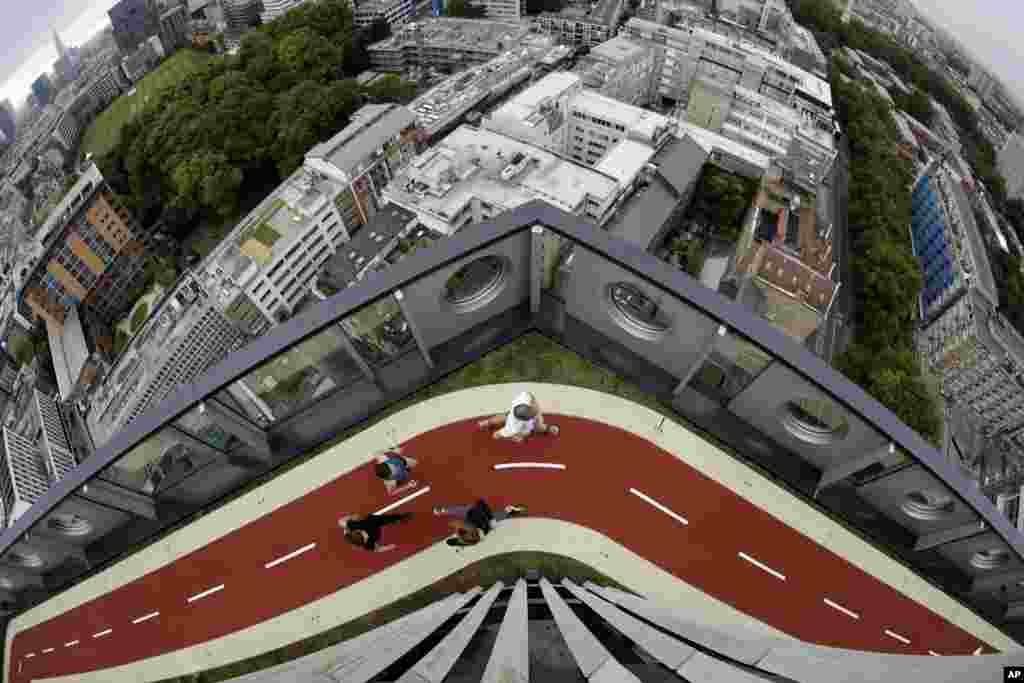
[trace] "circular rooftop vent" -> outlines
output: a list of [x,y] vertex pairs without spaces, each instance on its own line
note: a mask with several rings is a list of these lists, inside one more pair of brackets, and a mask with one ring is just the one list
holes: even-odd
[[57,514],[48,519],[48,527],[52,530],[63,535],[75,537],[88,535],[92,531],[93,527],[89,521],[77,515],[71,514]]
[[980,570],[990,570],[1002,567],[1009,563],[1010,559],[1010,553],[1006,550],[997,548],[975,552],[970,561],[971,565]]
[[818,398],[800,398],[784,402],[779,408],[779,419],[790,434],[806,443],[819,446],[831,444],[844,438],[849,430],[849,425],[840,408],[831,401]]
[[901,508],[906,515],[922,521],[937,521],[950,516],[954,512],[955,504],[951,496],[933,491],[916,491],[908,494]]
[[633,336],[646,341],[656,342],[664,338],[671,327],[671,323],[659,304],[638,287],[630,283],[620,282],[607,285],[605,293],[605,302],[609,315],[616,324]]
[[23,550],[13,550],[8,553],[7,560],[12,564],[30,568],[35,568],[42,567],[44,563],[42,558],[39,554],[29,550],[21,549]]
[[443,289],[442,299],[457,312],[461,313],[476,310],[485,306],[497,298],[505,288],[511,265],[507,259],[501,256],[490,254],[477,259],[462,267],[447,280]]

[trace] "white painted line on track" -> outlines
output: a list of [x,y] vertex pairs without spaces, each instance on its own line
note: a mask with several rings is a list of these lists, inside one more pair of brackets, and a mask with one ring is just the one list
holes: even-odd
[[928,650],[929,655],[939,657],[937,656],[941,656],[940,654],[934,651],[930,650]]
[[662,512],[685,525],[689,524],[688,520],[652,498],[634,488],[630,488],[629,492],[638,497]]
[[885,634],[905,644],[910,644],[910,640],[903,636],[888,629],[885,629]]
[[269,569],[280,564],[296,557],[316,547],[317,544],[314,542],[269,562],[265,564],[265,569]]
[[64,647],[72,647],[76,645],[81,641],[78,640],[74,640],[64,644]]
[[511,463],[497,464],[492,467],[496,470],[517,469],[544,469],[565,470],[566,468],[565,464],[553,463],[540,463],[525,462],[521,463]]
[[201,599],[217,592],[221,591],[225,586],[225,584],[220,584],[204,591],[187,598],[187,603],[191,603]]
[[157,616],[161,613],[159,611],[155,611],[138,618],[137,618],[132,621],[133,624],[138,624],[144,622]]
[[973,653],[973,655],[978,656],[982,654],[984,646],[979,646]]
[[113,630],[109,628],[94,634],[92,635],[93,639],[103,637],[110,634]]
[[783,581],[786,581],[786,576],[783,574],[760,562],[744,552],[739,552],[738,554],[741,558]]
[[405,503],[425,494],[431,490],[429,486],[384,507],[373,514],[383,514],[397,508]]
[[25,658],[31,658],[36,656],[34,652],[32,653],[27,653],[25,656]]
[[41,651],[43,655],[44,654],[50,653],[54,651],[54,648],[52,647],[48,648],[46,648]]
[[859,619],[860,615],[827,598],[824,598],[824,603],[829,606],[841,612],[854,619]]

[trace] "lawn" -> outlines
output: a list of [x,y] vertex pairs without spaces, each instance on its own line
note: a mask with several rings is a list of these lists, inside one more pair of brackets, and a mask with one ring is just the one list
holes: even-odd
[[136,115],[163,89],[176,83],[185,78],[210,58],[209,54],[189,49],[179,51],[136,84],[136,93],[130,96],[123,95],[113,102],[110,107],[99,115],[86,131],[81,146],[82,154],[91,153],[99,157],[117,145],[122,127]]

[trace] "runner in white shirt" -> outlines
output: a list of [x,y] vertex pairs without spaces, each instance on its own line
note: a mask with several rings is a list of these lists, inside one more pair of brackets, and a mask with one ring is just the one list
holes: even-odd
[[482,429],[492,429],[501,425],[502,428],[494,432],[494,439],[507,438],[521,443],[527,436],[536,432],[556,435],[560,432],[557,426],[545,424],[543,417],[535,397],[530,392],[524,392],[517,396],[509,413],[502,415],[496,415],[480,421],[477,425]]

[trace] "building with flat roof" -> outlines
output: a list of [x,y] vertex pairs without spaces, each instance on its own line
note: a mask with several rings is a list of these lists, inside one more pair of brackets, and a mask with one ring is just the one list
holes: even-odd
[[[262,5],[263,9],[260,15],[260,19],[263,24],[267,24],[282,16],[291,10],[304,4],[310,0],[262,0]],[[356,8],[356,16],[360,8]]]
[[600,0],[590,3],[577,0],[565,7],[558,13],[545,12],[534,19],[535,24],[541,32],[554,36],[561,42],[576,45],[595,46],[610,39],[615,33],[623,8],[623,0]]
[[411,21],[415,16],[415,5],[413,0],[367,0],[363,2],[359,2],[355,8],[354,15],[354,21],[356,26],[361,28],[370,26],[379,18],[383,18],[394,31]]
[[1024,138],[1018,133],[1013,133],[1007,138],[1005,143],[999,150],[997,156],[997,164],[1000,172],[1005,181],[1007,196],[1013,198],[1024,198]]
[[974,289],[984,296],[994,305],[998,305],[998,293],[984,242],[979,232],[972,207],[964,188],[952,171],[936,160],[922,172],[912,191],[912,219],[911,230],[914,252],[920,264],[924,281],[919,302],[921,320],[926,324],[963,295],[969,289]]
[[428,138],[438,138],[461,124],[468,114],[500,101],[510,90],[526,82],[549,64],[565,58],[569,51],[567,47],[553,45],[550,39],[530,35],[518,47],[506,51],[483,64],[472,66],[446,79],[418,97],[408,107],[416,117],[417,125]]
[[246,343],[248,336],[220,311],[212,294],[193,275],[187,274],[155,306],[147,321],[134,335],[107,375],[105,381],[94,389],[87,403],[86,421],[96,447],[100,447],[119,431],[152,406],[158,405],[177,388],[191,381]]
[[788,10],[783,0],[718,0],[714,5],[719,17],[736,23],[751,31],[768,32],[772,33],[778,32],[784,28],[783,22]]
[[657,149],[671,138],[678,124],[672,119],[636,106],[629,105],[583,87],[583,80],[578,74],[567,72],[554,72],[537,81],[493,111],[481,122],[482,127],[568,157],[583,165],[594,166],[619,142],[626,139]]
[[159,37],[166,53],[171,54],[179,49],[187,47],[191,42],[187,8],[179,5],[162,13],[159,18]]
[[157,0],[120,0],[108,10],[114,38],[121,53],[127,55],[133,52],[145,41],[152,36],[158,34],[160,27],[160,18]]
[[664,102],[687,106],[693,81],[697,79],[724,89],[739,85],[789,105],[817,113],[822,116],[830,116],[833,112],[830,86],[824,79],[789,62],[768,49],[748,40],[733,38],[708,29],[694,26],[669,27],[632,17],[623,28],[623,34],[639,40],[648,42],[661,52],[658,93]]
[[[655,153],[645,157],[642,169],[638,169],[635,191],[621,204],[605,227],[609,233],[652,253],[663,243],[668,232],[677,226],[692,199],[703,167],[710,155],[690,137],[682,136],[671,140]],[[615,150],[597,166],[614,175]],[[620,144],[616,149],[635,144],[627,141]]]
[[365,274],[383,264],[388,265],[383,261],[397,245],[402,238],[426,229],[419,226],[416,213],[394,203],[389,203],[381,208],[368,225],[326,261],[317,279],[318,288],[327,294],[332,294],[362,279]]
[[648,104],[655,84],[656,54],[652,47],[622,36],[617,36],[592,48],[589,53],[577,61],[575,72],[581,76],[584,87],[625,103],[640,106]]
[[107,324],[114,325],[133,303],[131,297],[141,283],[149,238],[105,182],[95,163],[90,165],[53,211],[36,236],[43,241],[43,254],[32,268],[19,295],[18,309],[28,319],[42,319],[58,329],[62,328],[69,309],[82,304]]
[[399,174],[385,190],[387,200],[415,213],[420,224],[449,236],[467,225],[481,222],[535,199],[542,199],[568,212],[583,216],[601,226],[612,216],[616,201],[626,190],[619,179],[607,172],[583,167],[546,150],[489,130],[462,126],[417,158]]
[[987,296],[974,287],[970,287],[961,296],[927,324],[918,335],[918,348],[929,369],[941,380],[941,391],[946,398],[974,413],[981,421],[987,434],[1003,434],[1017,439],[1016,444],[1024,448],[1024,347],[1024,342]]
[[[803,343],[828,317],[841,284],[833,279],[835,267],[831,226],[818,224],[814,206],[802,206],[799,195],[787,193],[777,179],[766,176],[739,239],[729,278],[736,284],[736,300],[768,321],[798,343]],[[772,196],[782,196],[789,201],[779,201]]]
[[202,269],[206,285],[225,306],[243,294],[267,321],[281,321],[292,315],[316,278],[315,274],[329,257],[369,222],[382,206],[383,189],[415,155],[418,136],[413,113],[401,105],[366,105],[352,117],[348,126],[307,153],[304,164],[242,220],[206,260]]
[[75,148],[79,139],[81,130],[76,118],[68,112],[65,112],[60,115],[55,128],[52,134],[53,137],[65,150],[70,151]]
[[388,71],[404,71],[412,67],[458,70],[486,62],[503,53],[520,45],[530,33],[530,26],[517,22],[434,17],[406,25],[398,29],[387,39],[371,45],[367,49],[371,63],[371,68]]

